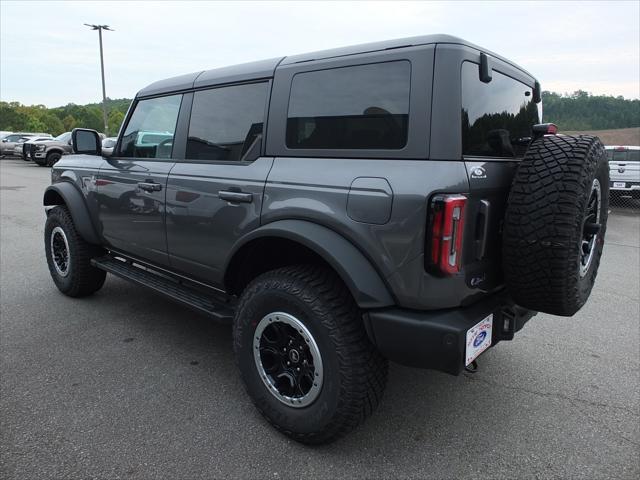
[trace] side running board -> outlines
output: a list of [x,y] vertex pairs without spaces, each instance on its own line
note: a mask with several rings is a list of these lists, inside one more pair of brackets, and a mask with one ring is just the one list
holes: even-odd
[[140,266],[135,262],[124,260],[109,255],[92,259],[91,264],[96,267],[119,277],[150,289],[220,321],[231,321],[234,315],[233,304],[227,301],[219,294],[207,293],[191,286],[187,285],[187,281]]

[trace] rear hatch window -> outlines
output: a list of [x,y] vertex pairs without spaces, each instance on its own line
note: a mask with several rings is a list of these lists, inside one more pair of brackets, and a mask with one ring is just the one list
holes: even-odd
[[628,154],[628,150],[614,150],[612,160],[616,162],[623,162],[627,161]]
[[490,83],[481,82],[479,76],[479,65],[468,61],[462,63],[462,135],[463,155],[479,157],[520,158],[524,155],[531,137],[531,127],[535,124],[541,123],[541,113],[538,106],[533,100],[533,89],[519,81],[494,70]]
[[640,150],[624,150],[610,150],[607,152],[612,152],[612,157],[609,159],[615,162],[640,162]]

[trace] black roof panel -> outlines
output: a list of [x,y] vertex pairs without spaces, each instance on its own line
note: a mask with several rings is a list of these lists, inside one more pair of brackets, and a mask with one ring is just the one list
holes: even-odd
[[321,51],[252,62],[183,75],[155,82],[138,92],[137,96],[147,96],[194,88],[204,87],[249,80],[272,77],[277,66],[330,58],[404,47],[438,43],[457,44],[468,46],[484,52],[510,64],[531,77],[530,73],[508,60],[496,54],[457,37],[444,34],[428,35],[382,41]]
[[428,35],[389,40],[369,43],[337,48],[291,56],[287,56],[282,63],[283,65],[323,59],[364,53],[411,46],[439,43],[447,43],[470,44],[459,38],[453,36],[441,34],[434,34]]
[[136,96],[146,96],[155,95],[177,90],[183,90],[192,88],[195,80],[202,72],[193,72],[195,73],[186,74],[157,81],[149,85],[138,92]]
[[279,63],[283,60],[283,57],[269,59],[220,68],[202,72],[195,81],[194,86],[195,88],[228,83],[273,77],[275,69]]

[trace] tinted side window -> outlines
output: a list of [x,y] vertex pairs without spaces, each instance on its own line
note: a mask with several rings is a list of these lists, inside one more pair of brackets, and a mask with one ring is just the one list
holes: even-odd
[[232,161],[253,160],[259,156],[268,88],[267,82],[233,86],[195,92],[189,129],[186,154],[187,159]]
[[143,100],[138,102],[125,130],[120,147],[119,156],[125,157],[148,158],[171,158],[172,154],[173,142],[177,120],[182,98],[182,94]]
[[532,88],[497,71],[493,71],[493,80],[487,84],[479,80],[479,65],[465,61],[462,65],[462,142],[464,155],[500,157],[523,157],[530,140],[532,126],[540,122],[537,105],[533,101]]
[[608,160],[612,160],[613,158],[613,150],[609,149],[607,149],[606,152],[607,158]]
[[629,161],[633,161],[637,162],[640,161],[640,150],[629,150],[628,152],[628,156],[627,160]]
[[411,66],[409,61],[395,61],[386,63],[372,64],[295,74],[292,83],[287,122],[286,145],[292,149],[402,149],[407,143]]

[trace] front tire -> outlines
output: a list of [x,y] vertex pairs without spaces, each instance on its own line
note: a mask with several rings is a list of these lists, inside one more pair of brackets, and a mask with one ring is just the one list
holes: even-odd
[[61,154],[57,152],[52,152],[47,155],[44,163],[39,163],[39,165],[43,166],[47,166],[51,167],[52,166],[60,160],[61,156]]
[[346,434],[365,420],[378,405],[386,383],[388,364],[368,339],[358,307],[342,282],[331,270],[319,266],[298,265],[278,269],[264,274],[252,281],[242,294],[234,322],[234,348],[237,363],[248,393],[259,411],[277,429],[297,441],[309,444],[328,443]]
[[106,272],[92,266],[90,262],[92,258],[100,256],[103,252],[101,248],[86,242],[77,232],[70,214],[65,206],[56,206],[49,213],[46,221],[44,238],[47,263],[52,278],[58,289],[67,296],[74,297],[79,297],[91,295],[103,286],[106,276]]

